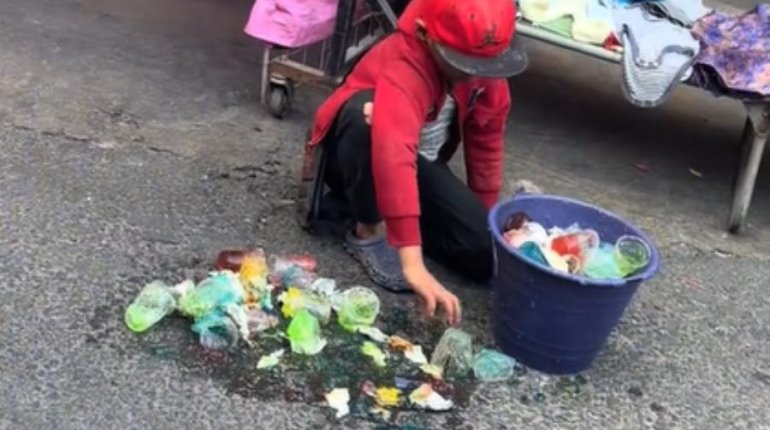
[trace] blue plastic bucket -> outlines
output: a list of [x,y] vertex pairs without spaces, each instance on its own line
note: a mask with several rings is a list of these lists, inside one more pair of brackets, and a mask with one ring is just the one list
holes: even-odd
[[[496,341],[501,349],[527,366],[550,374],[574,374],[588,369],[604,345],[641,283],[655,275],[659,267],[660,257],[658,251],[644,232],[615,215],[594,206],[574,200],[550,195],[524,194],[499,203],[489,213],[489,222],[494,241],[496,271],[492,283],[495,299],[493,307],[493,324]],[[565,228],[577,222],[583,227],[596,230],[603,241],[612,243],[622,235],[636,235],[645,240],[653,251],[647,268],[632,276],[621,280],[595,280],[563,273],[534,263],[505,241],[501,233],[506,221],[516,212],[524,212],[534,221],[541,223],[546,229],[557,226]]]

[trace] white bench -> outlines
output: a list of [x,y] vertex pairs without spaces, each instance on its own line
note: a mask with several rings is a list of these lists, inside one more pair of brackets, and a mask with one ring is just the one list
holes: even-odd
[[[740,159],[735,182],[727,227],[730,232],[737,233],[744,227],[765,145],[770,129],[770,103],[743,103],[747,112],[747,116],[742,137],[741,148],[742,155]],[[621,62],[621,54],[597,46],[580,42],[537,27],[520,19],[517,24],[517,34],[536,40],[584,54],[599,59],[610,62],[617,63]],[[730,11],[735,13],[735,8]],[[719,6],[723,10],[727,8]]]

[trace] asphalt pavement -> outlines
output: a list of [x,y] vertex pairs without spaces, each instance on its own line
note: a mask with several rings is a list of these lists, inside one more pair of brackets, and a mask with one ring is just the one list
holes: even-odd
[[[130,333],[122,323],[123,311],[144,283],[159,277],[171,281],[206,273],[220,248],[261,247],[272,253],[309,252],[317,256],[322,272],[344,286],[369,283],[335,240],[309,237],[295,226],[292,207],[294,176],[305,128],[321,94],[301,88],[291,115],[282,121],[270,117],[258,103],[260,44],[241,33],[251,3],[243,0],[100,0],[1,0],[0,5],[0,339],[0,429],[257,428],[388,428],[385,424],[351,417],[337,423],[323,404],[312,376],[296,371],[278,378],[257,378],[254,357],[246,352],[225,354],[202,351],[185,321],[173,318],[143,336]],[[401,413],[390,424],[410,428],[502,429],[770,429],[770,184],[767,168],[761,171],[745,234],[727,235],[725,225],[743,117],[739,104],[687,88],[678,88],[665,106],[651,111],[632,107],[623,99],[617,67],[530,42],[531,68],[511,81],[514,104],[507,131],[506,180],[529,179],[551,192],[592,202],[624,216],[650,233],[664,257],[660,275],[643,286],[594,366],[575,380],[528,373],[512,382],[465,387],[460,408],[441,414]],[[379,292],[384,307],[382,321],[431,346],[443,328],[437,321],[421,321],[413,297]],[[489,293],[438,268],[439,277],[464,300],[464,327],[481,344],[489,344]]]

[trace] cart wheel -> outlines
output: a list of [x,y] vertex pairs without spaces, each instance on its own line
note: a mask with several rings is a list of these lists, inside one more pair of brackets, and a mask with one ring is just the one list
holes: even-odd
[[268,109],[273,116],[279,119],[283,119],[289,111],[290,101],[289,89],[286,86],[274,85],[271,87],[268,105]]

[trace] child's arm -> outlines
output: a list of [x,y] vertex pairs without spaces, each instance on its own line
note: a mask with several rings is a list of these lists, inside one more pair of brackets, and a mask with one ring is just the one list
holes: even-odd
[[421,245],[419,193],[417,182],[417,162],[420,133],[432,99],[428,82],[421,78],[416,70],[403,62],[397,62],[379,80],[375,88],[371,118],[372,166],[378,208],[386,226],[388,241],[392,247],[417,246]]
[[376,195],[379,211],[385,222],[388,242],[399,250],[399,255],[406,280],[423,301],[426,314],[433,317],[438,304],[446,311],[448,322],[453,325],[460,324],[461,310],[459,300],[439,283],[424,265],[421,245],[419,193],[417,182],[417,161],[420,132],[435,94],[431,83],[421,77],[415,69],[404,63],[396,63],[380,80],[375,88],[373,104],[371,108],[372,164]]
[[507,80],[503,79],[487,80],[485,90],[481,95],[465,124],[463,147],[464,145],[465,161],[469,188],[478,196],[487,209],[491,208],[497,201],[502,184],[504,153],[504,131],[511,104],[510,94]]

